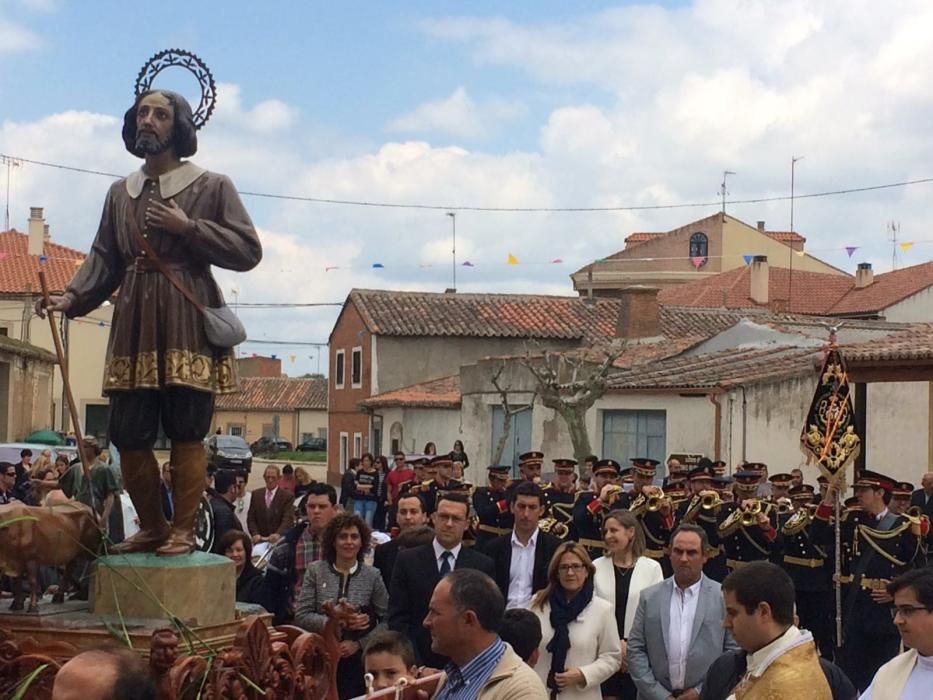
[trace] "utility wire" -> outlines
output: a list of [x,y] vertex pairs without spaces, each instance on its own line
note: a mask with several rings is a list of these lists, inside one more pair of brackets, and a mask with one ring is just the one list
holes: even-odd
[[[464,211],[510,213],[588,213],[679,209],[683,208],[720,207],[722,201],[603,207],[500,207],[461,205],[442,205],[418,203],[395,203],[389,202],[327,198],[245,191],[238,191],[243,196],[320,204],[367,207],[445,211]],[[933,177],[882,184],[795,195],[793,200],[819,198],[868,192],[933,182]],[[68,171],[109,177],[117,179],[125,176],[108,172],[31,159],[0,153],[0,157],[14,159],[20,162]],[[791,200],[790,194],[737,200],[727,200],[728,205],[753,204]]]

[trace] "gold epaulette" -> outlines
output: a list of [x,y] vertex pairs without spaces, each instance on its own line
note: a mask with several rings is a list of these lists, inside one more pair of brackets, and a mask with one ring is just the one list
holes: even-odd
[[794,536],[801,533],[812,522],[812,515],[807,509],[801,509],[794,513],[786,522],[782,529],[782,533],[786,536]]

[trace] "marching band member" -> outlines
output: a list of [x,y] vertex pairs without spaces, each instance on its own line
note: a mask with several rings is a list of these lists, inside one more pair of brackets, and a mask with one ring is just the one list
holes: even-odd
[[768,501],[757,497],[761,479],[759,471],[743,470],[735,473],[735,508],[721,510],[720,515],[719,535],[726,559],[727,570],[731,571],[753,561],[770,560],[778,534],[771,517],[772,506]]
[[581,492],[573,506],[573,526],[576,541],[584,547],[591,558],[597,558],[603,555],[605,545],[602,536],[602,523],[604,515],[615,507],[623,507],[621,498],[624,494],[619,483],[621,468],[617,461],[610,459],[598,460],[594,468],[592,479],[593,491]]
[[[847,512],[841,523],[843,604],[843,632],[841,666],[858,689],[865,690],[878,668],[899,653],[900,638],[891,615],[892,598],[885,589],[889,582],[909,569],[924,565],[920,540],[927,535],[929,523],[918,517],[893,514],[888,507],[895,484],[891,478],[874,471],[863,470],[853,486],[860,509]],[[833,510],[834,484],[830,484],[825,497],[817,509],[812,522],[811,533],[815,543],[827,547],[834,541],[834,530],[831,521]]]
[[507,492],[510,486],[509,473],[512,469],[506,465],[492,465],[487,467],[488,477],[488,486],[478,488],[474,491],[472,499],[474,511],[478,521],[476,528],[476,546],[481,552],[485,544],[493,539],[511,532],[513,525],[513,516],[510,509],[509,498]]

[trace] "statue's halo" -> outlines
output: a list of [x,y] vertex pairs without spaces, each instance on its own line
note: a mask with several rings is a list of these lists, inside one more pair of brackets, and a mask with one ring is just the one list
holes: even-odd
[[153,83],[158,74],[167,68],[174,67],[181,67],[187,69],[198,81],[201,93],[199,103],[193,114],[193,119],[196,130],[202,128],[208,121],[215,107],[217,95],[217,91],[214,79],[206,64],[194,53],[180,49],[166,49],[155,54],[140,70],[136,80],[135,91],[136,97],[147,91],[154,89]]

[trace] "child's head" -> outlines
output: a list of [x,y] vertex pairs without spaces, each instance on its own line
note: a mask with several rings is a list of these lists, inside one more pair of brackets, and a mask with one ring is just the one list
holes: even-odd
[[507,610],[504,615],[502,628],[500,634],[501,638],[512,647],[516,654],[527,664],[533,668],[537,664],[542,636],[541,624],[537,616],[533,613],[525,609],[516,608]]
[[399,678],[405,677],[411,682],[417,675],[417,669],[413,647],[409,641],[399,633],[394,631],[387,631],[372,636],[364,652],[364,672],[370,674],[374,677],[373,690],[381,690],[394,687]]

